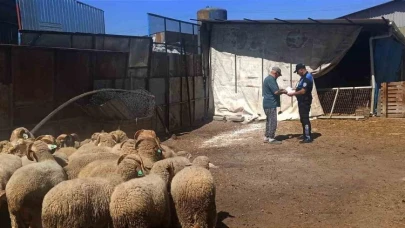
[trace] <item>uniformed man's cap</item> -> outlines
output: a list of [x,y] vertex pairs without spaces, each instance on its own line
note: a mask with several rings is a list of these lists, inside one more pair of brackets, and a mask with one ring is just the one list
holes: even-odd
[[280,68],[275,66],[276,67],[272,67],[272,70],[276,72],[281,76],[282,76],[281,69]]
[[298,70],[303,69],[307,68],[306,67],[304,64],[300,63],[296,65],[296,70],[293,72],[296,73],[298,72]]

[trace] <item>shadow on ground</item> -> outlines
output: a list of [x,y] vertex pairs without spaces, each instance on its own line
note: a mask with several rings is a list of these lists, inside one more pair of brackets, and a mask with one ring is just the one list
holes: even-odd
[[229,228],[229,226],[227,226],[224,222],[225,219],[229,218],[233,218],[235,217],[231,215],[227,212],[222,211],[218,213],[217,217],[217,221],[216,228]]
[[[302,136],[302,134],[288,134],[286,135],[279,135],[275,137],[277,140],[282,141],[295,138],[298,138]],[[312,136],[315,141],[318,138],[322,136],[322,134],[320,133],[312,133]]]

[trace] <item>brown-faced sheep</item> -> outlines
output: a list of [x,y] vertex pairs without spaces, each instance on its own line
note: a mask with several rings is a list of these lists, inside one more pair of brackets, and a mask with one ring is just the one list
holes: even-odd
[[18,156],[21,157],[25,155],[27,155],[29,145],[33,143],[31,140],[18,139],[16,140],[11,142],[11,147],[8,152],[9,154],[13,154]]
[[156,138],[145,138],[143,139],[138,139],[135,144],[135,148],[137,152],[141,157],[144,163],[145,169],[150,170],[155,162],[156,162],[163,159],[162,152],[162,150],[158,141]]
[[139,130],[135,133],[134,138],[136,140],[138,140],[148,138],[157,138],[155,131],[151,130]]
[[128,138],[125,132],[121,130],[117,130],[110,132],[110,134],[115,136],[117,144],[118,143],[120,143],[125,141],[129,139]]
[[209,170],[199,166],[194,165],[185,168],[176,174],[173,179],[171,185],[171,193],[177,217],[182,228],[184,227],[215,228],[217,217],[215,197],[216,193],[214,180]]
[[168,165],[165,173],[156,174],[152,172],[152,173],[144,177],[130,180],[121,184],[116,187],[111,197],[110,212],[113,222],[114,228],[138,228],[161,227],[171,227],[171,219],[169,195],[167,189],[167,182],[165,181],[172,178],[160,175],[160,174],[172,176],[173,174],[172,166]]
[[20,128],[16,128],[12,133],[9,141],[11,142],[15,141],[19,139],[30,139],[28,138],[34,139],[34,137],[32,133],[27,129],[23,127],[18,127]]
[[41,141],[36,141],[29,146],[27,157],[31,160],[36,160],[37,163],[27,165],[17,170],[10,179],[6,187],[6,191],[8,206],[13,227],[24,227],[28,226],[35,227],[41,227],[41,211],[43,198],[48,191],[59,183],[67,179],[67,177],[61,166],[57,163],[52,155],[49,151],[47,144]]

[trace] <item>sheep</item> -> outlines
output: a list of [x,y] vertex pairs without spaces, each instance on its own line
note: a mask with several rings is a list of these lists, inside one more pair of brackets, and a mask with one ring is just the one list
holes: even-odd
[[0,153],[8,153],[6,154],[10,153],[10,151],[13,147],[13,145],[11,144],[12,143],[6,140],[3,141],[0,141]]
[[115,175],[120,177],[112,177],[115,179],[121,179],[123,183],[123,181],[127,181],[133,178],[140,177],[145,174],[145,169],[142,160],[139,155],[135,154],[125,154],[121,156],[117,159],[111,159],[97,160],[90,163],[83,168],[79,173],[78,178],[97,177],[110,178]]
[[69,164],[67,166],[63,167],[67,174],[69,179],[72,179],[77,178],[81,170],[90,163],[96,160],[119,159],[117,158],[121,157],[119,155],[107,152],[102,152],[98,153],[90,153],[78,155],[75,154],[75,156],[72,155],[69,160]]
[[128,154],[136,154],[137,152],[135,149],[135,140],[131,139],[129,139],[125,141],[120,143],[121,144],[117,144],[112,148],[112,152],[119,155]]
[[19,139],[29,139],[29,138],[33,139],[34,137],[32,133],[28,131],[29,130],[23,127],[18,127],[20,128],[16,128],[12,133],[9,141],[11,142],[15,141]]
[[80,156],[84,154],[99,153],[112,153],[112,148],[104,146],[97,146],[93,144],[89,143],[91,144],[86,144],[82,146],[75,152],[69,156],[70,161],[71,160],[78,156]]
[[116,135],[114,135],[107,133],[99,133],[95,142],[96,147],[97,146],[101,146],[112,147],[117,144],[117,140],[115,136]]
[[73,134],[61,134],[61,135],[57,137],[56,142],[59,148],[68,147],[73,147],[77,148],[80,147],[79,136],[75,133],[71,133]]
[[0,154],[0,208],[2,208],[2,204],[6,201],[6,193],[5,191],[6,185],[14,172],[21,167],[22,167],[22,163],[21,158],[15,155],[7,154]]
[[11,142],[11,147],[7,152],[7,153],[16,155],[20,157],[21,157],[27,154],[27,150],[30,144],[32,144],[32,142],[27,140],[22,139],[18,139]]
[[141,157],[144,163],[145,169],[150,170],[155,162],[156,162],[163,159],[162,152],[162,150],[159,143],[157,139],[149,138],[145,138],[141,139],[138,139],[135,144],[135,149],[137,152]]
[[168,146],[161,144],[160,145],[161,147],[163,151],[162,150],[163,159],[165,159],[178,156],[183,156],[188,158],[189,159],[193,156],[189,153],[185,151],[180,151],[176,152],[171,148]]
[[77,149],[73,147],[65,147],[58,149],[54,154],[54,155],[67,159],[73,154],[77,151]]
[[110,213],[112,218],[113,224],[115,228],[130,228],[167,227],[171,227],[170,198],[167,190],[168,182],[173,174],[173,166],[168,163],[166,163],[165,170],[159,169],[159,172],[151,171],[151,174],[141,178],[132,179],[117,186],[116,187],[111,197],[110,208]]
[[18,169],[12,176],[6,186],[7,201],[11,220],[13,227],[23,227],[27,226],[36,227],[41,227],[41,207],[43,198],[48,191],[59,183],[68,179],[63,169],[55,160],[48,148],[47,144],[41,141],[36,141],[32,144],[30,144],[27,156],[31,160],[36,159],[37,163],[27,165]]
[[110,197],[115,186],[130,179],[145,176],[142,167],[142,162],[137,154],[125,155],[121,156],[118,160],[109,160],[95,161],[86,166],[81,172],[78,179],[66,181],[58,185],[50,191],[44,198],[42,214],[43,224],[43,228],[50,227],[105,227],[111,223],[109,208]]
[[182,227],[214,228],[216,224],[217,217],[215,197],[216,192],[214,180],[209,170],[205,168],[195,165],[185,168],[176,174],[173,179],[171,185],[171,195],[178,220]]
[[[56,156],[58,155],[53,155],[55,160],[61,167],[65,167],[68,163],[68,160],[62,157]],[[32,161],[27,158],[27,156],[22,156],[24,157],[21,157],[22,166],[25,166],[31,164],[36,163],[36,161]]]
[[125,141],[129,139],[128,138],[125,132],[121,130],[118,130],[110,132],[110,134],[115,136],[117,144],[118,143],[120,143]]
[[157,138],[155,131],[151,130],[139,130],[135,133],[134,138],[136,140],[138,140],[148,138]]
[[110,197],[114,189],[114,185],[109,180],[101,178],[84,178],[65,181],[59,184],[48,192],[44,198],[42,209],[42,226],[45,228],[62,227],[76,228],[95,227],[111,227],[111,218],[109,214],[109,209]]

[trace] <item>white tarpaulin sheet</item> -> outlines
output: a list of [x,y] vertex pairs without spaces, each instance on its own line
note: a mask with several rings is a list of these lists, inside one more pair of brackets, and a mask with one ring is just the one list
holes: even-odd
[[[297,25],[275,24],[213,24],[211,36],[211,71],[215,111],[215,115],[224,116],[244,115],[246,119],[255,118],[265,119],[265,115],[262,106],[262,82],[274,65],[281,68],[283,76],[278,79],[279,88],[295,87],[300,77],[294,73],[296,63],[305,63],[309,71],[316,77],[322,76],[338,64],[357,38],[362,27],[357,26],[333,25]],[[278,120],[295,119],[299,118],[297,103],[295,99],[282,94],[281,101],[282,114],[278,115]],[[324,114],[317,95],[316,86],[313,87],[313,101],[311,109],[311,116],[318,116]]]

